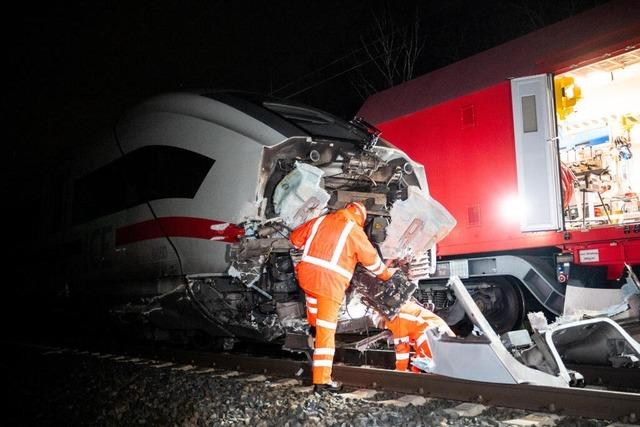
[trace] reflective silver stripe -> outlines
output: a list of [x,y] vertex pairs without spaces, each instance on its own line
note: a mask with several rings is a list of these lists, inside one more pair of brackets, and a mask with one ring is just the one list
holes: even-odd
[[409,359],[410,355],[410,353],[396,353],[396,360],[405,360]]
[[352,278],[352,274],[345,269],[337,265],[332,264],[328,261],[307,255],[302,257],[301,261],[307,262],[327,269],[335,272],[341,275],[350,280]]
[[361,215],[366,219],[365,209],[363,205],[358,202],[354,202],[353,204],[359,209]]
[[314,360],[313,362],[313,366],[316,367],[332,367],[333,362],[331,361],[333,360]]
[[378,255],[377,257],[376,255],[376,260],[373,264],[365,266],[365,268],[371,271],[373,271],[380,267],[380,265],[382,262]]
[[412,321],[420,323],[425,323],[427,322],[423,319],[406,313],[399,313],[398,316],[403,319]]
[[306,300],[309,304],[317,304],[317,299],[313,297],[308,297],[307,295]]
[[406,342],[410,342],[410,340],[409,336],[404,336],[406,337],[401,337],[393,340],[395,345]]
[[326,217],[324,216],[320,216],[322,217],[318,218],[312,227],[312,230],[309,237],[306,242],[305,245],[303,253],[303,258],[307,255],[310,247],[321,223]]
[[377,275],[383,273],[386,267],[381,260],[378,255],[375,263],[371,265],[365,266],[365,268],[366,268],[374,274]]
[[372,272],[376,275],[376,276],[382,274],[385,270],[386,266],[384,264],[380,266],[380,268]]
[[318,308],[313,307],[309,307],[307,308],[310,313],[316,314],[318,312]]
[[351,280],[353,273],[346,270],[338,265],[338,261],[346,243],[349,234],[354,225],[353,221],[348,221],[345,227],[342,231],[333,253],[330,261],[308,255],[309,250],[316,235],[321,222],[324,220],[325,216],[318,219],[314,224],[310,235],[307,240],[301,261],[307,262],[333,271]]
[[326,321],[321,319],[317,319],[316,322],[316,326],[317,326],[329,329],[335,330],[337,326],[337,324],[333,322]]
[[416,341],[416,346],[419,346],[427,340],[427,338],[426,334],[422,334]]
[[335,265],[338,265],[338,262],[344,248],[348,236],[354,225],[354,222],[348,221],[346,225],[341,233],[330,262]]
[[335,349],[333,348],[316,348],[314,351],[314,355],[329,355],[333,356],[335,353]]

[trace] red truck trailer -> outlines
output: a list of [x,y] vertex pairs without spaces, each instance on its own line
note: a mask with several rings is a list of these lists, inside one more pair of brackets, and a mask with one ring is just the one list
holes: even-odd
[[430,300],[443,310],[450,303],[439,290],[442,278],[454,273],[464,278],[479,306],[498,330],[505,331],[517,326],[527,310],[543,308],[557,316],[564,311],[566,286],[589,288],[621,288],[629,264],[637,270],[640,264],[640,17],[637,0],[616,0],[373,95],[366,101],[357,115],[376,125],[389,140],[425,166],[431,194],[455,216],[459,225],[438,245],[439,266],[430,279],[421,283],[421,298]]

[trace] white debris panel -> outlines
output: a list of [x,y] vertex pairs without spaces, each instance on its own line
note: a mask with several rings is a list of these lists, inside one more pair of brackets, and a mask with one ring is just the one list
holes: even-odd
[[276,187],[273,197],[273,201],[275,213],[280,216],[285,224],[292,229],[317,216],[321,215],[331,196],[321,187],[321,181],[324,171],[307,163],[295,162],[295,169],[285,176]]
[[424,257],[426,252],[436,243],[443,239],[453,228],[456,224],[455,218],[438,202],[415,186],[409,186],[408,191],[408,196],[406,200],[398,200],[394,203],[390,212],[391,222],[387,230],[387,237],[380,247],[384,259],[404,259],[410,261],[414,259]]

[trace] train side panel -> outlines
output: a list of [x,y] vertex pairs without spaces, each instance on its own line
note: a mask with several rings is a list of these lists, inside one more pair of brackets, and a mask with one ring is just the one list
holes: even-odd
[[[153,280],[163,277],[199,272],[222,273],[228,266],[226,259],[227,243],[234,241],[241,231],[235,224],[249,217],[258,217],[261,199],[259,194],[260,166],[263,148],[281,141],[285,138],[262,123],[247,116],[239,124],[236,117],[243,114],[217,101],[189,95],[164,96],[152,100],[135,109],[115,126],[110,140],[101,144],[78,164],[76,184],[93,175],[83,192],[94,193],[87,202],[104,205],[101,209],[89,209],[93,214],[109,211],[108,215],[92,218],[76,226],[73,231],[75,238],[85,241],[84,259],[81,267],[74,270],[75,280],[106,283]],[[143,187],[146,194],[128,194],[135,190],[129,187]],[[125,194],[130,200],[123,201],[116,193]],[[82,221],[83,217],[75,213],[76,221]],[[144,170],[145,176],[139,176],[137,170]],[[122,171],[125,177],[114,177]],[[108,194],[98,194],[108,188]]]
[[[539,246],[542,232],[523,236],[520,230],[519,218],[510,208],[518,194],[512,119],[510,87],[508,81],[487,89],[434,106],[378,125],[385,135],[418,162],[424,164],[432,195],[444,205],[458,221],[458,225],[439,245],[439,255],[445,255],[501,249],[518,245],[525,247]],[[523,240],[514,244],[513,239]]]

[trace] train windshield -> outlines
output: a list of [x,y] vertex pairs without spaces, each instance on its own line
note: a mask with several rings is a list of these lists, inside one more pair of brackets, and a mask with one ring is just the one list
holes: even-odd
[[[286,100],[275,99],[256,94],[235,92],[218,92],[204,95],[210,98],[223,102],[267,124],[287,137],[302,136],[309,136],[322,139],[335,139],[353,142],[360,145],[365,144],[371,139],[371,133],[363,126],[348,122],[331,114],[321,110]],[[378,139],[376,144],[387,147],[393,147],[382,139]]]

